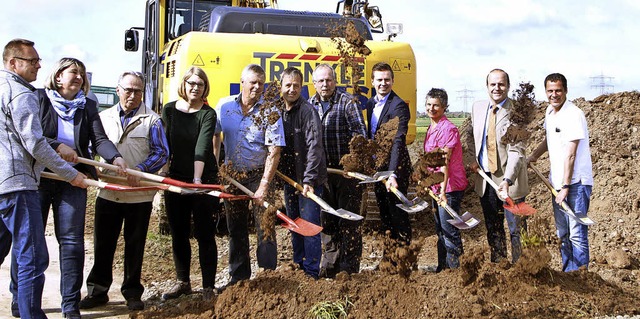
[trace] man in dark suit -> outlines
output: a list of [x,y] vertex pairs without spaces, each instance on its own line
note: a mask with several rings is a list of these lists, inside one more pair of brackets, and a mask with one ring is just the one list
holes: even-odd
[[406,193],[412,168],[408,150],[406,146],[406,137],[410,116],[410,111],[408,106],[392,89],[394,82],[394,74],[390,65],[383,61],[374,65],[372,69],[372,85],[376,95],[367,101],[366,105],[367,115],[367,132],[368,138],[373,139],[381,125],[396,117],[400,119],[388,159],[382,167],[375,167],[379,171],[390,171],[394,172],[384,185],[380,183],[375,184],[374,189],[382,223],[382,232],[390,231],[390,238],[405,246],[411,242],[411,226],[407,212],[397,207],[398,199],[389,190],[392,185],[402,192]]

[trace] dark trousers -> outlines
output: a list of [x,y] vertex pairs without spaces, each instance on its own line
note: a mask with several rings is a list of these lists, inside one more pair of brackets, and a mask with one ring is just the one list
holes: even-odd
[[[261,217],[265,210],[263,207],[254,204],[252,209],[249,208],[249,201],[224,201],[225,206],[227,225],[229,232],[229,272],[231,277],[230,282],[232,283],[242,280],[250,279],[251,273],[251,267],[249,237],[249,217],[254,218],[258,244],[256,254],[258,265],[260,268],[271,269],[275,269],[277,265],[277,245],[275,237],[275,230],[271,228],[270,232],[273,236],[268,238],[264,238],[264,232],[261,227]],[[252,191],[256,191],[259,186],[262,171],[251,174],[239,182]],[[240,194],[240,190],[233,190],[234,193]]]
[[121,287],[121,292],[125,299],[135,298],[139,300],[144,291],[141,281],[141,275],[145,243],[152,206],[152,202],[132,203],[119,203],[97,197],[95,207],[94,240],[94,264],[87,278],[86,283],[89,296],[106,295],[113,281],[112,267],[118,239],[124,223],[124,278]]
[[184,282],[190,282],[191,248],[189,240],[191,231],[191,219],[193,215],[194,235],[198,243],[199,251],[199,261],[202,273],[203,288],[214,288],[217,263],[217,247],[215,239],[215,232],[216,228],[214,214],[219,214],[219,198],[203,194],[193,195],[182,195],[165,191],[165,207],[172,237],[173,258],[176,269],[177,280]]
[[[407,212],[395,205],[401,203],[392,192],[387,192],[384,183],[376,183],[374,188],[377,204],[379,208],[382,225],[381,233],[383,234],[389,231],[390,233],[390,238],[401,244],[406,245],[410,244],[412,237],[412,232],[409,217]],[[398,190],[405,194],[408,189],[408,185],[409,181],[406,179],[398,179]]]
[[[320,266],[321,268],[320,272],[321,276],[333,277],[338,273],[342,271],[349,273],[358,273],[360,268],[360,263],[362,252],[362,236],[361,231],[362,221],[352,221],[338,217],[323,211],[321,214],[321,222],[323,229],[321,236],[323,246],[323,253]],[[359,213],[362,197],[363,187],[354,179],[349,179],[337,174],[330,174],[325,188],[323,199],[332,207],[336,209],[341,208],[355,213]]]
[[[515,263],[521,254],[520,232],[522,228],[526,229],[526,218],[515,215],[511,212],[503,208],[503,201],[500,200],[495,190],[488,185],[486,185],[484,194],[480,199],[487,231],[487,237],[491,252],[491,262],[498,262],[502,259],[507,257],[506,237],[504,226],[504,221],[506,216],[508,226],[510,233],[510,237],[512,252],[512,263]],[[524,201],[524,197],[520,199],[514,200],[516,203]]]

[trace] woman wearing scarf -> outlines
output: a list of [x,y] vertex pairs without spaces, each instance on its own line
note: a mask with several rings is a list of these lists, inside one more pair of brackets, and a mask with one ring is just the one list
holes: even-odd
[[[61,58],[54,67],[53,71],[44,82],[45,90],[38,90],[40,105],[40,114],[44,135],[50,144],[65,160],[75,163],[78,157],[93,158],[88,145],[100,156],[108,162],[120,167],[120,173],[125,175],[126,163],[114,145],[106,136],[98,112],[96,102],[86,98],[85,94],[90,88],[84,64],[75,58]],[[66,182],[42,179],[39,188],[43,219],[46,224],[50,207],[52,208],[56,235],[59,245],[61,282],[60,287],[62,298],[61,308],[65,318],[80,318],[79,305],[83,276],[84,256],[84,234],[87,197],[86,189],[77,188]],[[74,168],[97,180],[96,168],[78,163]]]

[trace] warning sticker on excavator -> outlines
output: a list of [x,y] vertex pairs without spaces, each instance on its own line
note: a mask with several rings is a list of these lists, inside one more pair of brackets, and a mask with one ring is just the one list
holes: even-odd
[[410,60],[398,59],[392,59],[390,63],[393,71],[396,72],[412,72],[413,65],[412,65]]
[[198,54],[192,63],[193,66],[203,66],[205,65],[201,56]]

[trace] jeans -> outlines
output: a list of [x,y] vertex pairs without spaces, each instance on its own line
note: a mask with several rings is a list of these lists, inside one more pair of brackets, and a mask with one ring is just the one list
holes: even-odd
[[[323,211],[321,214],[321,221],[323,229],[321,236],[322,243],[324,247],[321,263],[321,272],[323,276],[333,277],[338,273],[342,271],[349,273],[358,273],[360,268],[360,264],[362,252],[362,236],[361,232],[362,224],[362,220],[358,221],[354,221],[341,218]],[[332,207],[336,209],[341,208],[355,213],[359,212],[362,199],[363,188],[356,179],[349,179],[337,174],[330,174],[328,177],[327,187],[324,191],[323,199]]]
[[[438,237],[437,244],[438,263],[437,272],[447,268],[455,269],[459,267],[459,256],[463,254],[463,249],[461,237],[459,229],[446,221],[452,218],[443,207],[438,207],[438,211],[434,214],[436,231]],[[464,191],[455,191],[453,192],[446,193],[447,203],[454,211],[458,212],[464,195]]]
[[79,312],[80,291],[82,286],[84,261],[84,234],[87,190],[73,186],[67,182],[42,179],[39,188],[39,197],[41,212],[41,220],[45,226],[51,206],[53,210],[54,228],[56,237],[59,245],[60,267],[61,278],[60,283],[60,290],[62,298],[61,309],[63,313]]
[[[0,215],[2,219],[0,226],[0,252],[6,254],[13,241],[12,254],[17,266],[15,270],[17,281],[17,291],[12,291],[16,296],[22,318],[47,318],[41,307],[41,303],[45,277],[44,272],[48,266],[49,259],[42,220],[38,191],[18,191],[0,195]],[[0,257],[4,260],[5,255]]]
[[[254,218],[257,237],[257,246],[256,255],[259,268],[271,269],[275,269],[277,265],[277,245],[275,235],[275,229],[271,229],[272,238],[264,238],[264,232],[261,227],[261,217],[265,210],[263,207],[254,204],[251,210],[249,208],[249,201],[232,201],[224,200],[226,215],[227,226],[229,231],[229,266],[230,282],[233,283],[241,280],[245,280],[251,278],[251,267],[249,233],[249,217]],[[262,171],[253,173],[245,179],[239,180],[239,182],[249,189],[255,191],[259,187]],[[238,190],[234,193],[243,194]]]
[[121,230],[124,224],[123,236],[124,240],[124,276],[121,288],[121,292],[125,299],[140,299],[144,291],[144,287],[141,283],[141,278],[144,250],[152,206],[152,202],[130,203],[120,203],[97,197],[95,205],[94,240],[94,264],[86,280],[88,296],[103,296],[107,294],[113,281],[113,260]]
[[[314,278],[318,279],[320,261],[322,253],[321,248],[321,239],[320,234],[313,236],[303,236],[294,232],[291,232],[292,237],[293,259],[304,271],[308,275]],[[320,226],[320,213],[321,209],[319,205],[309,198],[302,196],[302,194],[296,194],[296,190],[292,185],[284,184],[285,204],[287,215],[294,220],[299,217]],[[321,198],[323,192],[323,186],[314,187],[314,194]]]
[[[503,203],[499,198],[494,188],[487,185],[485,188],[485,193],[480,199],[486,226],[488,243],[491,250],[491,262],[497,262],[507,257],[506,238],[504,227],[504,219],[506,218],[510,234],[512,257],[512,263],[515,263],[519,258],[522,252],[520,234],[522,229],[526,229],[526,218],[514,214],[508,210],[503,208]],[[513,201],[518,202],[524,201],[524,197]]]
[[217,247],[215,239],[215,232],[216,228],[214,214],[219,214],[219,199],[205,194],[183,195],[165,191],[165,207],[171,232],[173,257],[176,270],[177,280],[184,282],[190,282],[191,251],[190,239],[191,229],[191,216],[193,216],[193,231],[199,247],[199,261],[202,274],[202,282],[203,288],[215,288],[215,280],[217,265]]
[[[565,214],[559,205],[555,201],[555,197],[552,197],[555,221],[557,231],[557,235],[561,241],[562,270],[566,272],[578,270],[582,266],[588,267],[589,259],[588,226],[579,223],[574,219]],[[592,185],[584,185],[579,182],[574,184],[570,185],[569,192],[565,200],[577,216],[586,216],[589,208],[592,189]]]

